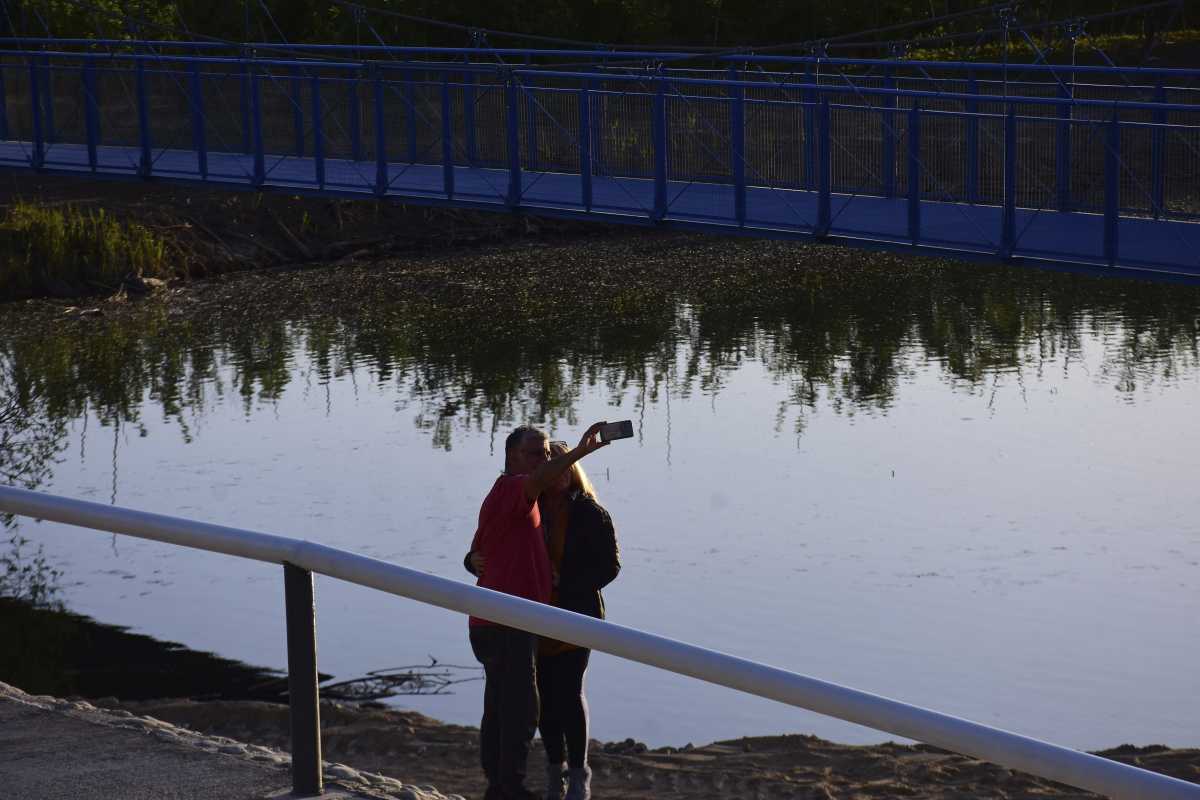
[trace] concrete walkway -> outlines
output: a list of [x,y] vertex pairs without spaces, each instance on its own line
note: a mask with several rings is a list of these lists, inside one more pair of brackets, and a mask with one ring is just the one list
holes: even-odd
[[[207,737],[154,719],[134,717],[127,712],[98,709],[89,704],[30,695],[0,682],[0,797],[24,800],[262,800],[291,797],[290,759],[283,753],[218,737]],[[389,779],[357,772],[342,765],[326,765],[326,798],[344,800],[387,798],[403,800],[431,800],[442,797]],[[345,779],[329,784],[330,777]]]

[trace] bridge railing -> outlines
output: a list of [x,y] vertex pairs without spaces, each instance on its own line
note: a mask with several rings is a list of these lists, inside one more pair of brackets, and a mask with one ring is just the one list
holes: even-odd
[[[606,213],[651,224],[722,226],[794,237],[843,237],[1007,258],[1015,256],[1154,269],[1172,265],[1200,273],[1199,246],[1177,227],[1165,229],[1166,247],[1147,250],[1142,235],[1121,234],[1136,219],[1200,220],[1200,102],[1168,102],[1156,87],[1153,100],[1128,100],[1112,87],[1075,84],[1036,94],[997,94],[998,87],[977,79],[905,89],[896,77],[828,81],[797,75],[767,76],[733,68],[708,79],[675,74],[511,68],[502,64],[250,58],[213,54],[11,50],[0,53],[0,140],[12,143],[0,155],[0,164],[43,170],[77,171],[364,195],[564,213]],[[1071,237],[1048,235],[1047,212],[1089,212],[1069,219]],[[966,207],[995,209],[992,215],[965,212]],[[880,200],[902,204],[886,214]]]
[[883,697],[634,629],[306,541],[56,496],[10,487],[0,487],[0,512],[30,517],[284,565],[294,789],[297,795],[321,794],[322,788],[313,572],[596,650],[958,752],[1114,798],[1149,800],[1198,800],[1199,785]]

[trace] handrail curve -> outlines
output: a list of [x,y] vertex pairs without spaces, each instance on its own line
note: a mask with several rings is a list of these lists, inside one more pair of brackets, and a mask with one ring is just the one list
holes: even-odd
[[331,577],[568,642],[936,746],[1122,800],[1200,800],[1200,785],[888,698],[631,628],[308,541],[63,497],[12,487],[0,487],[0,511],[278,564],[289,564]]

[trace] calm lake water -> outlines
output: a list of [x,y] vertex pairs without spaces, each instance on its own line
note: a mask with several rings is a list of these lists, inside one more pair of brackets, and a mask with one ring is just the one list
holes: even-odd
[[[618,526],[625,569],[606,594],[614,621],[1067,745],[1092,749],[1126,742],[1200,746],[1200,490],[1200,290],[958,265],[924,269],[900,278],[865,271],[849,280],[807,281],[755,304],[701,300],[684,287],[628,325],[618,315],[521,331],[499,314],[452,321],[423,303],[295,314],[261,306],[196,315],[156,312],[128,321],[79,321],[34,329],[12,308],[0,320],[2,390],[25,398],[26,476],[46,491],[318,541],[467,582],[461,565],[481,499],[501,466],[503,436],[526,419],[572,441],[591,420],[633,418],[637,434],[584,462]],[[255,664],[284,667],[283,593],[280,568],[51,524],[19,524],[65,574],[64,600],[77,612]],[[744,735],[802,731],[845,742],[883,741],[876,732],[598,654],[588,675],[595,737],[677,745]],[[340,678],[428,659],[472,665],[464,618],[375,592],[318,578],[319,666]],[[447,696],[397,698],[396,703],[456,723],[477,724],[483,686],[469,682]]]

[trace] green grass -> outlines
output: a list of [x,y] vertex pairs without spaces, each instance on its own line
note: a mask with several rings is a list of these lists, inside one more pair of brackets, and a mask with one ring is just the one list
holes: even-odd
[[19,201],[4,210],[0,219],[0,300],[47,295],[62,295],[116,290],[127,276],[166,278],[171,272],[167,242],[145,226],[117,220],[100,209],[79,209],[72,206],[46,207]]

